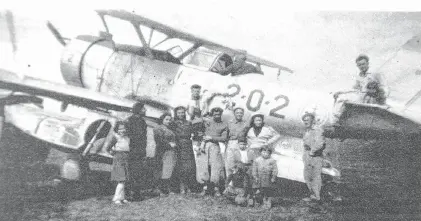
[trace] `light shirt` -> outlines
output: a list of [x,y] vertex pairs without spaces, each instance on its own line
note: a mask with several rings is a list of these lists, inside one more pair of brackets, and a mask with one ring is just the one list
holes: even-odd
[[249,148],[257,148],[259,149],[269,143],[275,142],[271,139],[277,139],[279,138],[279,134],[273,128],[269,126],[263,126],[261,131],[258,136],[256,136],[253,128],[250,128],[250,129],[247,134],[247,138],[249,146]]
[[239,135],[247,126],[247,122],[243,120],[242,121],[232,120],[234,121],[230,121],[228,125],[229,135],[229,140],[237,140]]
[[117,134],[115,134],[116,143],[115,144],[112,149],[115,151],[122,151],[126,152],[130,151],[130,147],[129,146],[130,142],[130,138],[127,136],[121,136]]

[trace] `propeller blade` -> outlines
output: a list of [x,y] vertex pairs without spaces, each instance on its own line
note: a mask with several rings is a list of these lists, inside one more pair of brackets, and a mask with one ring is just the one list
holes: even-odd
[[6,20],[9,33],[10,39],[12,46],[13,54],[16,54],[17,50],[16,32],[14,20],[13,14],[11,11],[7,10],[5,14],[5,18]]
[[70,40],[68,39],[63,37],[59,32],[55,26],[49,21],[47,22],[47,26],[57,40],[61,45],[66,46],[66,40]]

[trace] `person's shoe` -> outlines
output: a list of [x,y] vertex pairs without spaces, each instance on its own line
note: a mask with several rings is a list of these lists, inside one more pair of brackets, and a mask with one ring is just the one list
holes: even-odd
[[126,200],[122,200],[122,203],[127,204],[129,204],[131,202],[129,201],[125,199]]
[[342,202],[342,200],[343,200],[341,196],[336,196],[332,198],[332,201],[335,202]]
[[181,189],[180,192],[180,194],[185,195],[186,194],[186,190],[185,189]]
[[175,195],[176,193],[172,191],[171,192],[170,190],[169,195]]
[[221,195],[221,194],[218,187],[216,187],[214,188],[215,194],[213,194],[217,197],[220,197]]
[[207,191],[207,187],[205,187],[207,186],[203,187],[202,192],[200,194],[201,196],[205,196]]
[[313,199],[311,197],[308,197],[301,199],[305,202],[311,202]]
[[114,204],[119,205],[123,205],[123,202],[120,200],[116,200],[118,201],[114,201]]

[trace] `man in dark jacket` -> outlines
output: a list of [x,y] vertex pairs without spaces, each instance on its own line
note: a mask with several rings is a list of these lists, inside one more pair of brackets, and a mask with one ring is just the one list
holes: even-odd
[[130,192],[133,198],[140,198],[140,183],[147,183],[143,180],[139,180],[147,177],[141,172],[145,172],[142,167],[144,163],[146,155],[147,139],[147,125],[143,117],[145,116],[146,110],[143,103],[138,102],[134,104],[132,111],[134,113],[127,119],[128,135],[130,139],[129,169],[131,180],[129,186]]

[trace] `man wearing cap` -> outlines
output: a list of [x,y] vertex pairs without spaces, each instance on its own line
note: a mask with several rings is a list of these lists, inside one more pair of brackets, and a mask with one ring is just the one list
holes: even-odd
[[142,172],[144,172],[142,166],[144,162],[144,158],[146,157],[147,137],[147,125],[143,117],[145,116],[146,110],[143,103],[136,102],[132,109],[133,114],[127,119],[127,123],[128,135],[130,139],[130,143],[129,166],[129,172],[132,178],[129,185],[130,191],[133,198],[140,198],[140,182],[145,183],[145,180],[140,181],[140,179],[145,178]]
[[247,126],[247,122],[243,120],[244,113],[244,109],[240,107],[238,107],[234,109],[234,119],[228,123],[228,141],[227,148],[225,154],[225,164],[226,176],[228,177],[230,174],[232,166],[234,166],[233,162],[234,152],[238,147],[238,140],[239,136]]
[[323,151],[325,148],[325,138],[323,135],[323,128],[315,126],[315,117],[314,113],[305,113],[302,118],[306,129],[303,137],[304,151],[303,155],[304,169],[304,179],[310,192],[310,197],[302,199],[305,201],[320,201],[320,194],[322,183],[322,178],[321,178],[323,158]]
[[263,73],[260,69],[260,68],[246,62],[247,58],[248,57],[244,54],[239,54],[235,56],[235,58],[233,64],[229,65],[225,70],[222,70],[221,74],[224,75],[232,74],[232,76],[235,76],[250,73],[256,73],[263,74]]
[[226,123],[222,121],[222,116],[223,110],[218,107],[211,109],[210,113],[213,119],[206,123],[205,137],[204,135],[203,139],[205,142],[205,147],[208,158],[207,158],[210,169],[210,179],[205,185],[203,189],[202,195],[206,194],[210,183],[214,188],[215,196],[220,196],[221,194],[218,185],[220,181],[220,177],[223,177],[223,162],[219,142],[226,142],[227,138],[228,127]]

